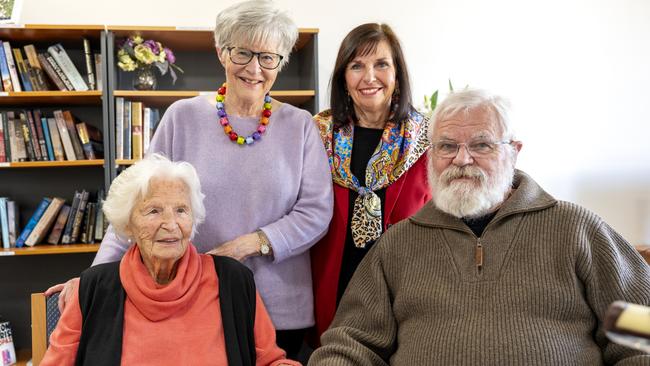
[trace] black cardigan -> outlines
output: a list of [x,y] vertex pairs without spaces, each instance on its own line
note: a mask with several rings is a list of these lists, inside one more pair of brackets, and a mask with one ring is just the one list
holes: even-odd
[[[75,365],[120,365],[121,360],[125,294],[119,278],[119,261],[95,266],[84,271],[81,275],[79,291],[79,299],[82,316],[82,331]],[[254,330],[256,291],[252,272],[240,262],[228,257],[213,256],[216,272],[218,277],[220,306],[228,361],[229,366],[242,366],[255,365],[256,358]]]

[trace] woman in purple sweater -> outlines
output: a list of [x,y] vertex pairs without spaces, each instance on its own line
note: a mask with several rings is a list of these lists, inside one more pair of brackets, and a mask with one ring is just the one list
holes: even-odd
[[[226,8],[216,17],[215,44],[219,59],[226,72],[226,83],[212,96],[200,96],[175,102],[167,110],[153,138],[148,153],[160,153],[175,161],[188,161],[197,169],[205,195],[206,220],[198,229],[194,242],[198,251],[233,257],[243,262],[254,272],[255,282],[276,329],[278,345],[286,350],[289,358],[294,358],[302,343],[305,329],[314,326],[312,281],[308,249],[325,234],[332,214],[333,199],[328,160],[317,130],[308,112],[270,98],[268,94],[281,68],[285,65],[299,33],[295,24],[268,1],[248,1]],[[110,227],[92,265],[119,260],[130,245],[130,239],[119,237]],[[48,293],[63,287],[55,286]]]

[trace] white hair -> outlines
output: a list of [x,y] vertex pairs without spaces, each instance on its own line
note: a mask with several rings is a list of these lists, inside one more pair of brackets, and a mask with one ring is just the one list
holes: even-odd
[[191,238],[195,236],[197,226],[204,221],[206,213],[205,207],[203,203],[204,195],[201,191],[200,181],[196,169],[188,162],[173,162],[161,154],[151,154],[125,170],[112,182],[106,199],[103,205],[103,210],[108,220],[117,234],[127,238],[126,229],[130,221],[131,213],[138,202],[146,196],[152,179],[157,178],[177,179],[183,181],[188,187],[190,194],[190,201],[193,223]]
[[287,13],[276,8],[270,0],[249,0],[231,6],[223,10],[217,15],[214,33],[215,46],[223,51],[226,47],[257,44],[277,43],[278,48],[277,52],[283,56],[280,66],[281,69],[289,60],[290,53],[298,37],[298,28]]
[[433,114],[428,136],[430,141],[433,142],[433,135],[435,130],[435,126],[441,121],[459,112],[462,112],[467,115],[472,110],[479,108],[486,108],[492,111],[503,132],[501,141],[515,140],[515,132],[509,117],[510,103],[504,98],[481,89],[464,89],[464,90],[453,92],[442,102],[438,104]]

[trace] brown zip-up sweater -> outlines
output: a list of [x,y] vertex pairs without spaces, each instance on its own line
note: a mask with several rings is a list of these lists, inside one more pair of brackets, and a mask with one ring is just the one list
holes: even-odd
[[[650,356],[609,342],[601,328],[606,307],[616,299],[650,306],[650,269],[633,247],[596,215],[574,204],[555,200],[523,172],[517,170],[513,192],[478,239],[461,220],[440,211],[430,202],[411,218],[394,226],[385,233],[359,266],[342,300],[333,324],[322,338],[323,346],[312,355],[309,365],[546,365],[650,365]],[[482,259],[476,255],[482,250]]]

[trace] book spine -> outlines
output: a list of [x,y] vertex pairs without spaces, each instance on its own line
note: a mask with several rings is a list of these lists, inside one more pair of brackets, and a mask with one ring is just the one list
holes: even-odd
[[50,47],[49,46],[48,51],[59,65],[74,87],[74,90],[79,91],[87,91],[88,87],[77,69],[72,62],[67,53],[60,43],[55,45]]
[[48,160],[52,161],[56,160],[54,153],[53,144],[52,145],[51,135],[49,131],[48,121],[46,117],[42,117],[41,120],[41,125],[43,132],[46,145]]
[[24,246],[25,242],[47,208],[51,201],[51,199],[47,198],[43,198],[43,199],[23,230],[18,238],[16,242],[16,247],[20,248]]
[[46,234],[53,224],[64,202],[64,199],[54,197],[51,202],[38,222],[26,240],[25,245],[29,246],[33,246],[42,241]]
[[143,154],[145,154],[148,150],[151,138],[151,117],[152,117],[150,108],[144,108],[143,113]]
[[51,55],[47,54],[46,59],[56,73],[64,84],[67,90],[70,91],[75,91],[74,87],[59,65],[56,61]]
[[9,241],[10,247],[15,247],[18,233],[18,206],[15,201],[7,201],[7,211],[9,234]]
[[7,162],[6,150],[5,143],[5,134],[7,133],[5,130],[4,123],[3,124],[0,120],[0,162]]
[[69,215],[71,206],[67,205],[63,205],[58,215],[54,225],[47,239],[47,243],[52,244],[58,244],[61,238],[62,233]]
[[28,72],[23,59],[22,54],[19,48],[14,48],[13,50],[15,61],[21,81],[22,81],[23,91],[33,91],[31,83],[29,77]]
[[33,148],[36,160],[40,161],[44,160],[43,158],[36,126],[33,116],[32,111],[26,109],[24,112],[26,116],[28,124],[31,140],[32,148]]
[[82,146],[84,154],[87,160],[91,160],[96,159],[96,156],[92,146],[88,135],[88,131],[85,123],[77,123],[76,127]]
[[124,120],[123,133],[124,139],[123,143],[124,153],[124,159],[132,159],[132,154],[131,143],[132,139],[131,116],[131,101],[124,100]]
[[[0,70],[0,74],[2,78],[2,86],[4,91],[8,92],[13,91],[9,69],[4,51],[4,47],[0,47]],[[0,46],[4,43],[0,40]]]
[[63,232],[61,240],[61,244],[67,244],[71,243],[71,236],[76,214],[78,210],[79,204],[82,196],[82,192],[76,191],[72,202],[70,210]]
[[62,144],[61,139],[55,118],[47,118],[47,123],[49,128],[52,146],[54,153],[54,160],[59,161],[65,161],[65,155]]
[[89,89],[94,90],[96,89],[96,83],[95,74],[93,69],[94,63],[93,55],[91,49],[89,40],[87,38],[83,38],[83,44],[85,59],[87,75]]
[[12,152],[12,161],[18,162],[27,161],[27,148],[25,142],[22,122],[18,119],[13,119],[13,112],[8,113],[10,123],[13,127],[14,132],[13,134],[12,147],[16,150]]
[[35,69],[34,68],[31,64],[28,59],[23,59],[23,61],[27,74],[29,80],[33,91],[39,91],[44,90],[39,87]]
[[18,74],[15,63],[13,58],[11,46],[9,42],[3,42],[5,57],[8,67],[10,75],[11,80],[11,84],[13,88],[13,91],[19,92],[22,91],[20,84],[20,80]]
[[25,45],[24,48],[25,54],[34,72],[34,80],[38,90],[44,91],[49,90],[48,84],[42,66],[39,61],[37,52],[34,45]]
[[11,162],[11,145],[10,143],[11,137],[9,129],[8,117],[6,112],[2,111],[4,112],[0,112],[0,117],[2,120],[3,127],[4,131],[4,140],[5,150],[6,160],[7,162]]
[[7,197],[0,197],[0,226],[1,236],[3,248],[8,249],[11,247],[9,239],[9,226],[7,214]]
[[116,159],[120,160],[124,159],[124,152],[123,148],[124,140],[124,98],[120,97],[115,99],[116,105],[116,114],[115,112],[116,120],[115,135],[116,142],[115,151],[116,155]]
[[102,63],[101,54],[95,52],[94,57],[95,68],[96,78],[96,84],[97,90],[102,90],[103,86],[103,82]]
[[29,124],[24,113],[20,113],[20,128],[22,133],[23,139],[24,144],[27,155],[29,161],[36,161],[36,155],[35,157],[34,147],[30,135],[30,131]]
[[76,215],[75,216],[74,225],[72,230],[71,239],[71,243],[76,243],[80,237],[82,220],[83,221],[89,196],[88,192],[84,190],[81,199],[79,203],[79,207]]
[[56,86],[60,91],[64,91],[68,90],[63,82],[47,60],[44,54],[38,54],[38,59],[43,69],[49,78]]
[[40,147],[42,160],[49,160],[48,156],[47,149],[44,132],[41,125],[40,121],[41,119],[41,115],[40,110],[37,109],[32,112],[28,111],[28,118],[32,118],[33,113],[33,124],[35,125],[37,134],[39,147]]
[[131,114],[132,132],[132,157],[134,160],[138,160],[142,159],[143,155],[143,138],[142,111],[142,102],[132,102]]
[[65,120],[63,116],[63,112],[59,110],[53,112],[58,130],[62,143],[65,153],[66,159],[69,161],[73,161],[77,160],[77,159],[68,130],[66,124]]
[[104,191],[100,189],[98,193],[95,225],[94,240],[100,242],[103,238],[104,233],[103,232],[103,223],[104,219],[103,212]]
[[67,111],[63,111],[63,116],[70,135],[70,137],[75,154],[78,159],[83,159],[84,155],[83,148],[78,135],[75,125],[75,121],[73,116],[70,111],[65,110]]

